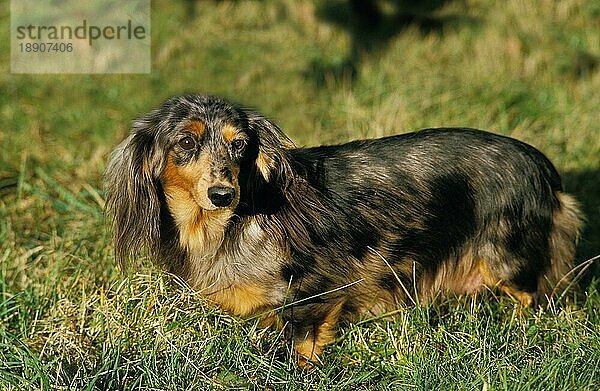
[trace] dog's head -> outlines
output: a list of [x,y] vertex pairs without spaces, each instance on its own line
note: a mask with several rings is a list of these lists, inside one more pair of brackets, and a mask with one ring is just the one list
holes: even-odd
[[167,212],[183,236],[198,238],[201,243],[218,241],[218,237],[206,237],[223,231],[228,221],[234,214],[247,181],[275,182],[284,177],[287,170],[285,152],[292,144],[275,124],[262,115],[215,97],[200,95],[188,95],[170,99],[157,109],[135,121],[130,136],[120,144],[114,152],[107,170],[108,194],[107,210],[112,214],[116,256],[122,262],[139,249],[144,247],[153,252],[159,251],[161,243],[161,217]]

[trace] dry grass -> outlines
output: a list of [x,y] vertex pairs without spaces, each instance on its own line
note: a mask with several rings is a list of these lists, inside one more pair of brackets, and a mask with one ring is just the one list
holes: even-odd
[[[392,319],[343,325],[338,343],[328,349],[324,365],[312,373],[298,370],[290,358],[290,347],[277,332],[258,328],[255,322],[232,318],[206,305],[193,293],[146,263],[124,276],[116,268],[102,213],[102,175],[109,151],[127,134],[130,121],[168,96],[192,90],[228,96],[274,117],[298,145],[311,145],[398,133],[430,126],[468,126],[488,129],[527,141],[545,152],[564,175],[566,188],[581,200],[589,222],[580,247],[579,261],[600,253],[600,64],[599,7],[592,1],[450,1],[427,16],[440,23],[391,23],[370,34],[358,34],[356,26],[336,15],[348,15],[346,1],[198,1],[196,18],[186,23],[183,2],[154,1],[153,16],[153,72],[148,75],[0,75],[0,353],[0,388],[7,389],[427,389],[597,389],[600,385],[600,304],[597,260],[583,282],[583,296],[568,307],[518,315],[512,301],[457,299],[431,306],[401,309]],[[0,63],[9,64],[8,29],[0,29]],[[7,7],[0,7],[0,24],[9,26]],[[387,4],[393,16],[395,0]]]

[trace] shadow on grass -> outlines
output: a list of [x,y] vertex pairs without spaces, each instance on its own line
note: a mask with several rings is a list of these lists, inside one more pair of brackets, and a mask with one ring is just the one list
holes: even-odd
[[[568,172],[563,174],[563,178],[565,190],[576,197],[579,201],[586,220],[584,227],[583,235],[578,248],[577,261],[582,262],[600,254],[600,168]],[[596,260],[584,275],[582,281],[582,287],[586,288],[594,278],[600,279],[600,260]]]
[[364,59],[380,56],[393,37],[409,27],[416,27],[424,35],[431,33],[442,34],[444,28],[466,23],[473,24],[474,20],[463,15],[453,15],[437,16],[435,12],[454,0],[425,0],[421,1],[401,0],[390,0],[385,3],[386,7],[375,0],[351,0],[347,1],[337,0],[324,2],[317,10],[317,16],[321,19],[348,31],[350,35],[351,47],[348,55],[344,58],[335,62],[330,59],[318,60],[313,61],[306,75],[315,81],[318,86],[322,86],[326,80],[332,79],[337,80],[354,80]]

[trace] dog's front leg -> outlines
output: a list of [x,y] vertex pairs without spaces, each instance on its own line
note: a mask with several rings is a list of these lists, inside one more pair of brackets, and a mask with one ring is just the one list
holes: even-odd
[[341,315],[344,304],[343,300],[328,301],[323,302],[294,306],[285,310],[283,314],[283,319],[286,326],[286,334],[292,339],[299,366],[310,369],[313,365],[321,362],[319,357],[325,346],[335,340],[336,330],[336,326]]

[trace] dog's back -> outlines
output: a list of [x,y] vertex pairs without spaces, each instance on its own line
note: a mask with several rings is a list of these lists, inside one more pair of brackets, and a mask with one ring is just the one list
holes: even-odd
[[560,178],[550,161],[535,148],[513,139],[471,129],[432,129],[383,139],[357,141],[341,145],[291,150],[295,170],[306,178],[320,192],[320,201],[327,210],[312,233],[314,242],[327,243],[327,253],[337,259],[325,273],[334,275],[344,269],[366,269],[370,275],[377,269],[377,282],[384,291],[397,291],[398,296],[414,295],[429,299],[441,291],[469,293],[487,287],[498,287],[528,305],[535,299],[545,301],[557,286],[564,287],[571,281],[567,275],[573,266],[574,244],[579,233],[580,217],[574,200],[563,193]]

